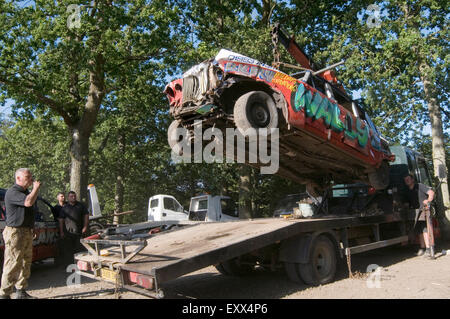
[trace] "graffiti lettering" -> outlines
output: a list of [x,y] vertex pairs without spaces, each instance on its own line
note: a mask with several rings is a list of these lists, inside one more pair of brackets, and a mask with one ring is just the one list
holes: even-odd
[[261,68],[258,66],[246,64],[240,64],[232,62],[227,62],[224,67],[224,71],[227,72],[231,72],[251,77],[256,77],[262,80],[269,82],[271,82],[271,81],[275,74],[275,72],[271,70]]
[[294,91],[296,84],[297,84],[296,79],[289,76],[285,74],[281,73],[276,73],[273,79],[272,78],[272,83],[285,87],[291,91]]
[[357,136],[359,145],[364,149],[367,144],[368,140],[369,132],[367,125],[359,118],[357,118],[356,122],[357,132],[358,132]]
[[300,84],[296,92],[294,102],[294,111],[299,112],[304,106],[305,110],[306,116],[313,118],[317,120],[322,118],[324,122],[327,126],[331,126],[332,129],[338,132],[344,131],[344,125],[340,119],[340,110],[337,104],[332,103],[327,99],[322,97],[320,94],[316,93],[314,94],[309,90],[302,84]]
[[381,151],[381,142],[379,137],[371,128],[370,133],[371,139],[371,143],[372,147],[376,149],[377,150]]
[[[340,117],[341,112],[339,106],[316,92],[314,93],[300,83],[295,94],[293,109],[297,112],[304,108],[305,115],[315,120],[322,119],[325,125],[332,128],[334,131],[339,132],[345,131],[345,137],[352,140],[357,139],[359,144],[363,149],[367,145],[369,134],[368,126],[359,118],[356,119],[356,124],[350,112],[347,112],[345,116],[345,126]],[[372,145],[378,141],[372,142]]]
[[38,236],[33,241],[33,246],[41,245],[45,245],[52,244],[56,243],[57,235],[57,230],[55,229],[49,229],[41,228],[43,229],[38,229]]
[[243,56],[239,56],[231,55],[227,58],[231,61],[235,61],[245,63],[254,64],[254,59]]
[[275,72],[267,69],[260,69],[258,74],[258,78],[265,81],[270,82],[271,82],[275,74]]

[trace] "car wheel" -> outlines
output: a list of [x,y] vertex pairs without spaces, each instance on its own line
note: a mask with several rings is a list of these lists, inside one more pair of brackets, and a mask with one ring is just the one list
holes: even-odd
[[275,103],[270,95],[262,91],[251,91],[238,98],[234,106],[234,121],[236,126],[243,135],[248,128],[261,129],[265,128],[269,130],[278,126],[278,112]]

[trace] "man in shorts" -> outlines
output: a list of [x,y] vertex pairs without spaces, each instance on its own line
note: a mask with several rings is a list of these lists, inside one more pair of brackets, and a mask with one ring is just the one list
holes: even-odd
[[428,186],[421,183],[416,183],[414,178],[410,173],[404,177],[404,181],[407,186],[407,197],[410,204],[410,208],[419,209],[418,217],[416,215],[416,223],[415,228],[419,236],[420,248],[416,255],[420,256],[423,255],[430,256],[430,247],[427,229],[426,219],[424,209],[425,207],[429,206],[433,199],[435,194],[433,190]]

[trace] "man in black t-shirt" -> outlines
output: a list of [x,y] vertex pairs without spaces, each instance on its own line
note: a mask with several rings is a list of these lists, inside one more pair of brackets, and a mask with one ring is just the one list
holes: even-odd
[[407,195],[409,202],[411,208],[420,210],[416,218],[416,229],[419,234],[420,248],[417,255],[421,255],[430,256],[430,248],[427,228],[424,207],[428,206],[433,201],[434,197],[434,191],[429,187],[425,185],[420,183],[416,183],[414,177],[409,174],[404,177],[404,181],[407,186]]
[[63,207],[66,203],[65,198],[65,194],[62,192],[58,192],[57,197],[58,204],[52,207],[52,213],[54,220],[58,222],[59,215],[61,214],[61,211]]
[[80,240],[83,235],[87,233],[89,221],[89,215],[88,211],[84,205],[77,201],[77,197],[75,192],[71,191],[68,194],[68,202],[62,208],[58,217],[59,221],[61,238],[63,238],[64,244],[64,250],[63,254],[68,258],[63,258],[69,262],[73,262],[73,255],[83,249]]
[[[16,291],[15,299],[35,299],[25,291],[28,284],[28,278],[30,277],[33,249],[32,245],[34,224],[35,219],[33,206],[38,196],[38,192],[41,185],[40,181],[34,181],[30,170],[26,168],[20,168],[15,173],[15,184],[7,190],[5,197],[6,219],[6,226],[3,232],[3,236],[5,244],[3,271],[0,293],[0,299],[9,299],[15,285]],[[33,189],[29,193],[28,188],[33,184]]]

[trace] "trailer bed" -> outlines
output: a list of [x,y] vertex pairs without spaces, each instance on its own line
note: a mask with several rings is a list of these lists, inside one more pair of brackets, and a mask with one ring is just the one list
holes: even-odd
[[[114,264],[114,267],[129,271],[152,276],[160,283],[172,280],[183,275],[242,255],[299,234],[327,229],[358,226],[379,223],[383,223],[401,220],[399,216],[390,214],[364,217],[346,216],[328,216],[323,218],[305,219],[293,219],[269,218],[228,222],[206,223],[201,223],[182,229],[170,232],[158,234],[148,239],[146,247],[127,263],[120,263],[120,250],[116,247],[109,249],[110,256],[102,260],[102,264],[106,265],[105,261]],[[98,257],[86,253],[75,256],[77,260],[98,263]]]

